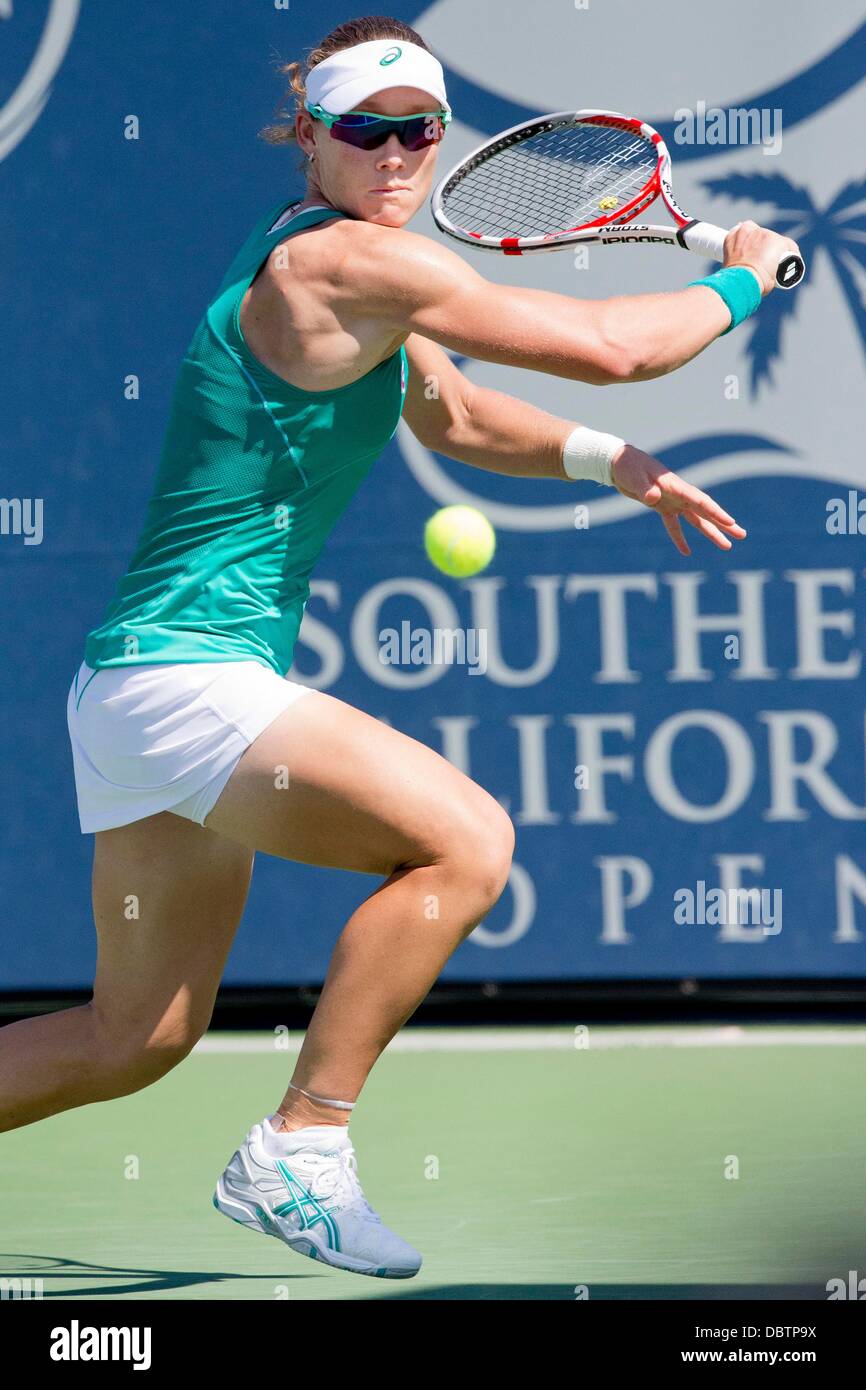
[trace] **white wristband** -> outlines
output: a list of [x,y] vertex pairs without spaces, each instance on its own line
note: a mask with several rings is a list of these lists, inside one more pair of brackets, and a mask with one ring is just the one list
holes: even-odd
[[570,435],[563,446],[563,468],[570,479],[589,479],[608,486],[614,486],[611,467],[613,458],[626,441],[618,437],[583,426],[577,426]]

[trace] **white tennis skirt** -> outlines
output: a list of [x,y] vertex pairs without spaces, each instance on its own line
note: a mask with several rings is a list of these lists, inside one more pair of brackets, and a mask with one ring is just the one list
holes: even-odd
[[67,708],[80,825],[82,834],[111,829],[166,810],[203,825],[246,747],[283,711],[312,689],[287,680],[255,660],[232,662],[146,664],[94,669],[82,663],[70,687]]

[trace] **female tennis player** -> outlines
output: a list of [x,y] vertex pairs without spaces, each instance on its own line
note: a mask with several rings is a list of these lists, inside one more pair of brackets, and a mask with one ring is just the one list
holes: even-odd
[[[186,1056],[207,1028],[227,954],[245,904],[255,852],[382,877],[342,931],[288,1088],[272,1113],[254,1124],[217,1182],[214,1204],[232,1219],[342,1270],[399,1279],[417,1273],[422,1257],[385,1226],[363,1197],[348,1131],[348,1117],[378,1056],[428,992],[449,956],[496,903],[508,878],[515,834],[499,802],[435,752],[335,697],[286,680],[314,566],[328,534],[403,418],[425,446],[472,466],[527,478],[597,478],[656,511],[679,552],[688,554],[682,520],[725,551],[746,532],[721,506],[632,445],[465,380],[443,349],[595,384],[642,381],[680,368],[730,327],[733,311],[711,285],[596,303],[490,283],[453,252],[403,228],[426,200],[450,114],[442,69],[413,28],[374,16],[342,25],[290,71],[296,107],[268,138],[297,141],[307,160],[307,191],[300,201],[281,200],[258,219],[202,319],[181,366],[156,483],[138,546],[101,625],[89,633],[67,705],[82,833],[96,834],[92,891],[99,955],[92,1000],[81,1007],[17,1023],[0,1030],[0,1129],[12,1129],[74,1107],[129,1094],[155,1081]],[[725,260],[770,292],[786,239],[745,222],[729,235]]]

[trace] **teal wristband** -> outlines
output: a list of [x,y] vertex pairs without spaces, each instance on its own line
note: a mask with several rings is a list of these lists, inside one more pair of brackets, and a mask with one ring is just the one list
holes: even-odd
[[704,285],[712,289],[723,299],[731,314],[731,323],[721,336],[724,336],[757,310],[762,300],[762,291],[756,275],[745,266],[735,266],[721,269],[702,279],[690,282],[688,287],[695,285]]

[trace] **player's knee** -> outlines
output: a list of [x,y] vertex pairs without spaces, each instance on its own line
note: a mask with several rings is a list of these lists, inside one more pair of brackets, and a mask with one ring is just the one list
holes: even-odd
[[485,793],[483,798],[474,809],[468,824],[461,825],[451,847],[452,870],[462,876],[467,890],[476,900],[476,905],[482,909],[489,908],[500,898],[508,880],[515,843],[514,827],[510,818],[499,803]]
[[93,1080],[100,1099],[112,1099],[131,1094],[158,1081],[188,1056],[205,1029],[192,1027],[188,1020],[166,1018],[153,1025],[133,1020],[113,1022],[103,1019],[98,1021],[95,1032]]
[[496,811],[486,823],[486,834],[483,863],[485,876],[494,902],[498,899],[507,883],[511,867],[515,844],[515,829],[510,817],[496,801]]
[[163,1077],[187,1057],[195,1043],[167,1042],[151,1042],[137,1050],[128,1057],[125,1072],[125,1084],[129,1089],[123,1093],[131,1093],[149,1086]]

